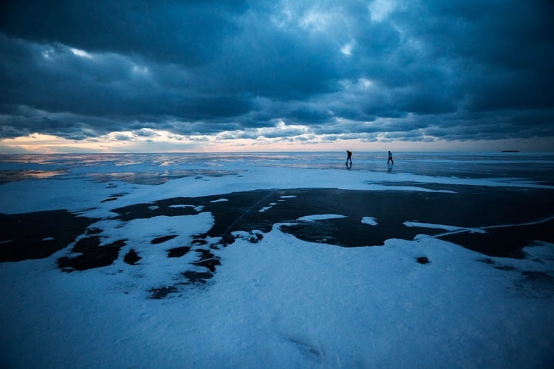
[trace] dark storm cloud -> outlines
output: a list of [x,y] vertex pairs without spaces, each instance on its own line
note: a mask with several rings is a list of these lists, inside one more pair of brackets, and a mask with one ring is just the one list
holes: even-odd
[[21,0],[4,2],[0,18],[0,139],[40,132],[79,140],[117,131],[133,131],[142,138],[149,134],[145,129],[160,129],[183,135],[229,133],[225,138],[294,137],[307,132],[297,125],[308,127],[310,133],[329,135],[328,140],[350,138],[424,141],[431,139],[455,140],[554,137],[554,97],[554,6],[550,0],[393,1],[389,7],[386,1],[246,1],[48,1]]
[[194,65],[203,63],[221,43],[220,41],[239,28],[235,17],[245,10],[245,1],[192,1],[122,0],[118,1],[102,0],[88,2],[77,0],[54,0],[50,1],[32,0],[16,0],[3,3],[2,29],[5,33],[39,43],[49,43],[58,42],[78,48],[91,51],[144,55],[150,59]]
[[[554,56],[554,4],[548,0],[533,0],[528,2],[512,1],[481,1],[437,2],[418,13],[410,12],[399,13],[408,32],[422,42],[430,62],[446,60],[454,73],[459,74],[458,83],[453,86],[466,96],[466,108],[476,110],[552,108],[554,101],[554,86],[548,77],[554,70],[551,61]],[[428,21],[418,22],[421,16],[428,18]]]

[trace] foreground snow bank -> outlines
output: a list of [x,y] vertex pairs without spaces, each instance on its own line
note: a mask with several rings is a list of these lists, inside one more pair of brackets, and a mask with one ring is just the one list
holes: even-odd
[[[278,225],[259,242],[254,244],[240,238],[221,252],[221,265],[210,284],[192,287],[181,294],[161,300],[149,300],[140,289],[128,287],[150,283],[159,273],[135,274],[122,263],[99,269],[65,274],[56,269],[54,258],[16,263],[4,263],[0,269],[3,297],[7,303],[2,310],[4,328],[0,335],[6,363],[14,367],[67,367],[82,366],[116,368],[129,367],[392,367],[536,367],[546,364],[554,341],[551,291],[538,279],[527,278],[522,272],[531,271],[537,275],[553,267],[554,246],[549,244],[525,249],[531,255],[525,260],[491,259],[449,243],[427,237],[411,241],[390,239],[383,247],[347,248],[304,242],[281,232]],[[164,274],[166,265],[160,263],[150,267]],[[428,257],[429,263],[421,264],[415,261],[420,256]]]

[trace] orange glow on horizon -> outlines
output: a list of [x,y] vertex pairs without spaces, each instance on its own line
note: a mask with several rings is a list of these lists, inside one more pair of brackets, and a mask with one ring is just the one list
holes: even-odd
[[197,136],[191,137],[179,136],[165,131],[152,131],[152,135],[148,137],[142,137],[130,132],[115,132],[99,137],[82,140],[72,140],[50,135],[35,133],[28,136],[0,140],[0,154],[15,153],[55,154],[66,153],[132,153],[181,152],[286,152],[343,151],[347,150],[356,151],[468,151],[494,152],[510,149],[524,151],[552,151],[553,138],[538,138],[522,140],[468,141],[450,141],[418,142],[404,141],[382,142],[365,142],[360,139],[336,139],[332,141],[326,141],[326,137],[311,137],[311,142],[304,137],[288,138],[226,139],[222,136]]

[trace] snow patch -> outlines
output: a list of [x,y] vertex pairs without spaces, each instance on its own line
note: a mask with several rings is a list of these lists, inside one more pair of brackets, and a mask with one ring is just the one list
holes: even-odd
[[305,222],[311,222],[323,220],[335,219],[346,218],[346,216],[337,214],[316,214],[314,215],[304,216],[297,219],[298,221]]
[[361,221],[361,223],[373,226],[376,226],[377,224],[376,218],[372,217],[363,217]]

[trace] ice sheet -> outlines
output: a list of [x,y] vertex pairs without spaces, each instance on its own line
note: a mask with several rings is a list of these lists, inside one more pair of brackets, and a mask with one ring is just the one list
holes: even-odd
[[[450,185],[553,190],[552,186],[517,177],[465,178],[338,168],[304,168],[299,165],[270,166],[260,162],[244,167],[235,161],[187,162],[189,171],[214,166],[227,172],[220,176],[201,175],[175,178],[158,185],[137,184],[115,179],[106,182],[90,179],[90,171],[109,173],[116,165],[127,171],[144,171],[151,168],[131,159],[119,166],[112,157],[105,167],[77,160],[67,174],[50,178],[9,182],[0,185],[0,213],[11,214],[43,210],[65,209],[99,219],[92,227],[99,229],[103,245],[121,239],[128,240],[116,261],[108,267],[64,273],[57,267],[56,260],[69,254],[72,245],[45,259],[0,263],[0,291],[3,301],[0,311],[0,365],[13,368],[126,367],[174,367],[223,368],[245,367],[301,368],[376,367],[407,368],[481,367],[512,368],[549,367],[554,361],[554,329],[553,294],[554,244],[537,243],[525,249],[525,259],[491,258],[430,236],[408,240],[389,238],[382,247],[343,248],[321,243],[306,242],[282,231],[279,223],[266,233],[257,230],[233,232],[234,244],[208,250],[221,263],[211,278],[188,285],[162,299],[150,299],[152,289],[174,283],[187,271],[205,271],[203,267],[191,263],[198,259],[200,250],[194,248],[181,258],[168,258],[168,250],[189,245],[196,234],[207,232],[214,224],[213,215],[196,205],[173,205],[174,210],[190,208],[198,214],[182,216],[158,216],[121,222],[111,209],[176,197],[216,196],[221,199],[232,192],[280,188],[334,188],[355,190],[439,192],[456,196]],[[472,230],[454,225],[429,224],[412,220],[404,226],[430,227],[447,231]],[[315,213],[297,221],[330,221],[343,219],[330,208],[328,214]],[[122,257],[133,248],[143,257],[136,265],[127,264]],[[365,225],[383,224],[369,213],[360,220]],[[53,157],[45,162],[55,171],[65,165]],[[255,208],[279,212],[280,202]],[[175,237],[154,246],[151,240],[168,235]],[[167,160],[158,162],[169,169],[180,164]],[[217,244],[218,239],[206,239],[208,245]],[[280,200],[292,200],[295,196],[282,196]]]

